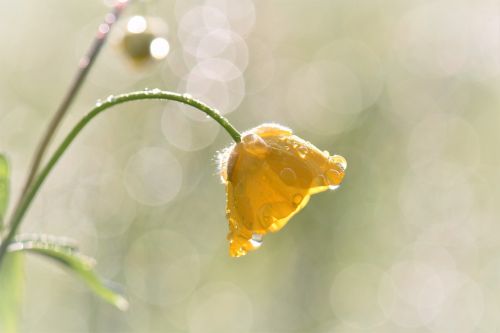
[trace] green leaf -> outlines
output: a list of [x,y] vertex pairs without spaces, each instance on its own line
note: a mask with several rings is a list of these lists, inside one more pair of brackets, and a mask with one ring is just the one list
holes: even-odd
[[49,258],[61,264],[79,276],[95,294],[123,311],[128,308],[128,302],[123,296],[105,285],[104,281],[99,278],[94,271],[95,260],[79,253],[74,242],[70,241],[66,238],[60,238],[52,236],[42,235],[25,235],[17,238],[16,241],[9,245],[8,251],[11,252],[25,251],[41,255]]
[[24,259],[22,254],[9,254],[5,257],[0,270],[0,332],[7,333],[12,333],[17,332],[17,323],[22,300],[24,283]]
[[9,169],[8,162],[5,156],[0,153],[0,231],[3,227],[3,220],[5,213],[7,209],[9,197]]

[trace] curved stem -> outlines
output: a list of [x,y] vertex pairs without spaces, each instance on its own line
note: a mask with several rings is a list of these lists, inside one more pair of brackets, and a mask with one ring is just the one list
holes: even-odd
[[180,102],[191,106],[205,113],[221,125],[229,134],[235,142],[239,142],[241,138],[241,134],[215,109],[212,108],[200,101],[193,98],[187,94],[180,94],[154,89],[156,90],[134,92],[120,95],[108,98],[105,102],[99,104],[78,122],[54,153],[46,165],[34,180],[32,184],[27,191],[19,205],[13,214],[9,224],[10,228],[7,235],[0,244],[0,266],[2,262],[9,244],[14,237],[20,224],[30,205],[44,181],[66,150],[85,126],[95,117],[104,111],[109,109],[114,106],[132,101],[153,99],[160,100],[170,100]]

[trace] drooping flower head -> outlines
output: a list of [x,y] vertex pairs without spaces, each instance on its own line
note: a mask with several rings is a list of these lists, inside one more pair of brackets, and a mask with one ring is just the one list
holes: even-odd
[[336,189],[341,183],[345,173],[346,161],[342,156],[336,155],[331,156],[327,151],[321,151],[310,143],[294,135],[290,129],[276,124],[263,124],[242,134],[241,142],[226,149],[220,156],[220,167],[221,177],[226,186],[227,201],[226,212],[229,223],[229,251],[231,256],[238,257],[260,247],[263,236],[269,232],[275,232],[284,227],[288,221],[306,205],[311,195],[330,189]]

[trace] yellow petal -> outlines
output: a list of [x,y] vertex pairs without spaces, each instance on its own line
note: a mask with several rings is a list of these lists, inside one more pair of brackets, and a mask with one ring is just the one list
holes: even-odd
[[346,162],[344,158],[338,155],[330,156],[328,152],[322,152],[310,143],[292,134],[290,129],[274,124],[265,124],[243,133],[241,142],[224,152],[221,163],[221,174],[227,186],[227,206],[226,211],[229,222],[229,229],[230,255],[236,257],[244,255],[249,251],[260,247],[263,235],[280,230],[288,221],[306,205],[311,195],[330,189],[336,189],[340,184],[345,174]]

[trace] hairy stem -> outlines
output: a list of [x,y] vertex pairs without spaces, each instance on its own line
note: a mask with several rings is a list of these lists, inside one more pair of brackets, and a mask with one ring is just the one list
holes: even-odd
[[77,72],[68,90],[56,112],[50,122],[38,146],[33,159],[28,176],[23,187],[21,197],[17,205],[19,204],[32,182],[38,170],[43,157],[58,126],[78,93],[108,36],[112,26],[118,19],[121,14],[128,4],[128,0],[118,0],[114,6],[112,11],[106,15],[103,23],[99,25],[97,33],[88,51],[80,61]]
[[9,244],[13,239],[31,203],[44,181],[66,150],[85,126],[95,117],[104,111],[109,109],[114,106],[132,101],[153,99],[160,100],[169,100],[178,102],[189,105],[205,113],[223,127],[233,139],[236,143],[241,141],[241,135],[217,110],[212,108],[200,101],[193,98],[187,94],[180,94],[154,89],[156,90],[134,92],[120,95],[108,98],[105,102],[99,104],[79,121],[59,146],[45,166],[34,180],[26,192],[13,214],[9,224],[10,228],[8,233],[0,244],[0,266],[2,262]]

